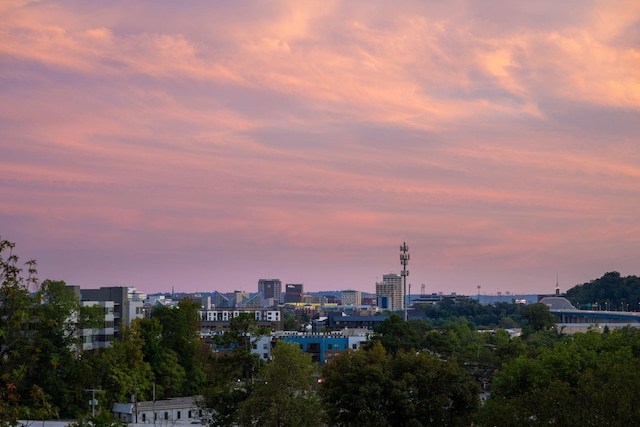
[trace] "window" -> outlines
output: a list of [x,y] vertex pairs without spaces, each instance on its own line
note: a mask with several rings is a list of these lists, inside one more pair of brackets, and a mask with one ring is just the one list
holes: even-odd
[[177,419],[180,419],[181,417],[181,411],[178,411],[177,414]]
[[332,350],[333,348],[333,344],[329,343],[328,345],[327,343],[327,348],[328,350]]
[[192,411],[188,411],[188,418],[192,418]]
[[352,344],[352,348],[353,350],[357,350],[357,344],[353,343],[355,344]]
[[167,420],[169,419],[168,412],[165,412],[164,415],[164,419]]
[[142,415],[142,421],[145,422],[146,422],[146,415],[144,412]]

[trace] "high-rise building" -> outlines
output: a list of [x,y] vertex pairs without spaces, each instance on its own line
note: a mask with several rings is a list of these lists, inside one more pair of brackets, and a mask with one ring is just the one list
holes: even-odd
[[303,284],[285,284],[285,290],[284,303],[298,303],[302,302],[303,290]]
[[280,279],[259,279],[258,287],[258,291],[262,292],[263,300],[273,300],[273,304],[276,305],[280,303],[280,301],[282,290],[282,285]]
[[357,306],[361,305],[361,292],[356,290],[343,290],[342,293],[342,305],[350,305]]
[[[398,274],[386,274],[382,276],[384,281],[376,283],[376,296],[378,300],[378,305],[382,308],[389,309],[392,311],[404,310],[404,296],[402,276]],[[387,301],[388,307],[385,307],[385,304],[381,304],[381,301]]]

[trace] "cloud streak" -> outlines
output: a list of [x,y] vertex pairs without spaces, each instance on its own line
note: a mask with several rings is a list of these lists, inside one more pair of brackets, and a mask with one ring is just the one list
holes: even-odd
[[487,291],[540,292],[551,290],[558,272],[566,288],[614,270],[633,275],[640,236],[638,219],[640,107],[640,7],[634,2],[486,2],[400,2],[396,4],[333,1],[314,4],[260,2],[221,4],[197,1],[178,6],[170,2],[105,3],[9,2],[1,8],[0,47],[0,233],[39,261],[42,275],[86,286],[128,284],[146,290],[256,290],[259,277],[279,277],[286,282],[303,282],[308,290],[351,288],[373,291],[376,277],[399,268],[395,247],[406,240],[412,248],[411,279],[433,290],[475,294],[478,283]]

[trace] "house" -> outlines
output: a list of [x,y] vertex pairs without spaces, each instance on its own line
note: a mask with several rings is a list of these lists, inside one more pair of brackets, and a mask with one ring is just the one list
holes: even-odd
[[128,403],[114,403],[112,411],[115,416],[128,423],[143,424],[165,424],[169,425],[198,423],[207,418],[206,413],[203,409],[198,407],[198,397],[192,396],[190,397],[182,397],[163,400]]

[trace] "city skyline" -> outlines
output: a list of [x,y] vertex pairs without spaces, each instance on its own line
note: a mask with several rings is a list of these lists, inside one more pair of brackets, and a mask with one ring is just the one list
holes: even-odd
[[371,3],[362,1],[213,3],[41,1],[10,0],[0,5],[3,35],[0,39],[0,237],[16,243],[15,254],[38,262],[39,276],[85,287],[133,286],[146,293],[255,290],[260,278],[279,278],[284,283],[301,283],[308,292],[337,288],[373,292],[382,275],[401,272],[399,245],[409,244],[408,282],[413,291],[476,293],[550,293],[558,280],[562,291],[597,278],[610,271],[637,276],[640,247],[640,48],[640,3],[631,1],[510,2],[506,0],[439,2],[409,1]]

